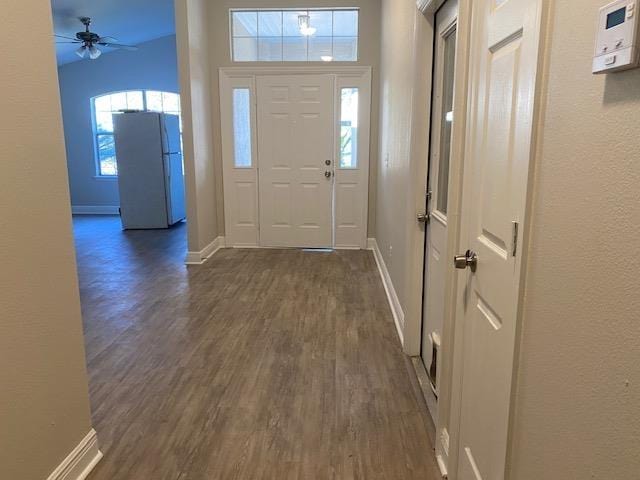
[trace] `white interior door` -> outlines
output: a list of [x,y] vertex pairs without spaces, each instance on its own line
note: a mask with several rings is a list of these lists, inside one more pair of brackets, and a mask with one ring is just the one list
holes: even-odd
[[427,397],[427,404],[435,424],[437,422],[437,404],[441,359],[442,352],[440,348],[444,318],[445,282],[449,259],[447,253],[447,236],[449,186],[449,166],[451,155],[451,142],[454,117],[454,95],[458,0],[448,0],[436,14],[436,23],[434,49],[434,68],[431,131],[431,141],[429,167],[429,193],[427,198],[429,217],[426,232],[424,295],[421,354],[422,360],[431,382],[433,396]]
[[333,75],[288,75],[284,76],[257,76],[259,179],[260,246],[279,247],[333,247],[332,214],[334,127],[334,100]]
[[[522,257],[522,228],[518,228],[525,220],[527,187],[530,161],[541,20],[541,0],[481,0],[474,3],[473,44],[471,54],[471,113],[469,127],[471,143],[465,159],[461,245],[477,253],[477,265],[474,273],[470,265],[459,274],[458,285],[460,292],[457,311],[461,313],[464,324],[462,388],[458,460],[458,479],[504,479],[506,459]],[[465,268],[462,260],[457,268]]]

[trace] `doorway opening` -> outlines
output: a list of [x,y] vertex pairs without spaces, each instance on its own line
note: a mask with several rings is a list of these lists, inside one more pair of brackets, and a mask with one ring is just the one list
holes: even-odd
[[425,399],[435,426],[438,420],[438,403],[442,358],[442,343],[445,309],[445,279],[447,274],[448,260],[447,250],[448,232],[449,178],[452,145],[451,144],[454,121],[460,112],[454,111],[454,96],[456,72],[456,56],[458,13],[458,0],[447,0],[435,14],[430,135],[426,226],[425,239],[421,349],[420,359],[428,377],[430,389],[425,392]]
[[[121,347],[130,331],[147,332],[149,305],[177,291],[188,273],[183,265],[187,241],[180,91],[178,71],[174,1],[164,0],[128,5],[124,2],[90,2],[51,0],[58,79],[66,150],[68,179],[84,334],[84,342],[93,422],[105,454],[119,439],[113,428],[113,406],[118,404],[116,391],[121,382],[117,373],[125,357]],[[166,285],[155,291],[149,287],[153,278],[162,278]]]
[[[139,229],[165,229],[183,222],[186,216],[181,133],[182,129],[174,14],[174,5],[170,0],[158,2],[148,10],[139,9],[131,11],[116,2],[106,7],[79,5],[69,9],[70,2],[52,0],[52,8],[62,112],[63,117],[72,212],[76,219],[83,218],[83,229],[92,224],[90,217],[94,217],[97,237],[105,234],[101,219],[107,221],[109,216],[120,219],[122,230]],[[132,20],[139,28],[130,29]],[[116,229],[115,234],[126,235]]]

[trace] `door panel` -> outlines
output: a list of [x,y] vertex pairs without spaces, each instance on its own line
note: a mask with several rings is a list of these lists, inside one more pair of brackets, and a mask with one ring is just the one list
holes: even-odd
[[449,268],[447,250],[447,217],[449,168],[452,128],[455,117],[453,110],[454,101],[453,94],[455,82],[455,55],[457,32],[457,21],[458,5],[457,0],[448,0],[436,14],[436,27],[434,49],[434,67],[431,124],[431,139],[429,163],[429,190],[431,194],[428,207],[430,218],[426,233],[423,318],[422,329],[421,358],[430,379],[433,395],[427,398],[427,405],[435,424],[437,424],[437,398],[439,390],[439,367],[442,354],[440,347],[444,318],[445,286],[446,273]]
[[465,270],[460,276],[458,285],[464,292],[459,310],[463,313],[464,331],[464,348],[459,453],[459,476],[462,480],[477,479],[503,479],[505,474],[508,428],[517,324],[517,311],[522,255],[517,245],[522,242],[521,230],[513,227],[524,222],[531,144],[540,30],[540,0],[504,0],[499,8],[495,8],[495,0],[474,3],[474,15],[477,19],[473,34],[477,40],[471,55],[471,83],[474,89],[470,123],[472,141],[465,162],[461,245],[478,253],[477,271]]
[[259,182],[260,200],[260,241],[262,246],[319,247],[332,247],[332,179],[325,176],[326,166],[324,161],[333,159],[333,77],[325,75],[302,75],[298,76],[257,77],[258,103],[258,150],[260,154]]

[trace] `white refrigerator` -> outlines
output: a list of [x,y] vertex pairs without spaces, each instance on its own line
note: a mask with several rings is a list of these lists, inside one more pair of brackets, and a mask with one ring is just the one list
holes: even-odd
[[123,229],[146,229],[167,228],[185,218],[184,181],[179,122],[179,116],[152,112],[134,112],[113,114],[115,147],[118,173],[121,218]]

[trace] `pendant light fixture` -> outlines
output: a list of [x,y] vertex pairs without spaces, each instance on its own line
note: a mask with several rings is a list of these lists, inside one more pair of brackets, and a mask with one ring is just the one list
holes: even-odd
[[310,16],[307,14],[302,14],[298,16],[300,33],[305,36],[311,36],[316,33],[316,28],[310,25]]

